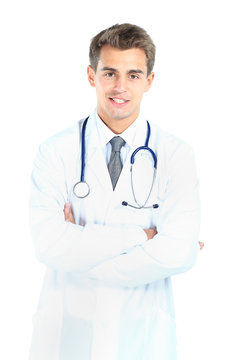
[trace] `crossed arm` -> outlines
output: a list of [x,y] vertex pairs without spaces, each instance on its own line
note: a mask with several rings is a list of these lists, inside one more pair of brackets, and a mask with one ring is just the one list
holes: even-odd
[[[203,243],[198,244],[196,239],[199,231],[199,208],[198,185],[191,151],[184,146],[179,148],[169,162],[167,177],[167,184],[159,213],[158,232],[156,228],[144,229],[134,225],[128,226],[100,225],[92,223],[88,223],[84,226],[76,224],[70,204],[67,204],[67,180],[63,173],[63,164],[67,159],[58,157],[53,145],[45,143],[41,148],[36,159],[32,175],[32,186],[30,204],[30,224],[37,257],[39,261],[54,269],[59,269],[69,272],[74,272],[77,277],[84,277],[122,286],[137,286],[153,282],[188,270],[195,264],[199,249],[204,247]],[[181,168],[176,165],[181,164]]]
[[[70,204],[68,203],[66,203],[64,207],[64,213],[65,221],[75,224],[75,221],[72,209]],[[152,229],[152,228],[150,229],[143,229],[147,236],[147,240],[149,240],[151,239],[158,233],[156,228]],[[203,242],[199,242],[200,250],[202,250],[204,246],[204,244]]]

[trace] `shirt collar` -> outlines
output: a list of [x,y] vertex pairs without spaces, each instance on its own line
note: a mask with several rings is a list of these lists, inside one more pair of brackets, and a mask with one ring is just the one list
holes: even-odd
[[119,135],[118,136],[122,137],[128,146],[132,147],[134,142],[137,131],[142,121],[142,116],[138,116],[138,118],[122,133],[117,135],[105,125],[103,121],[102,121],[97,113],[97,108],[95,111],[95,120],[97,131],[99,136],[100,146],[103,147],[115,136]]

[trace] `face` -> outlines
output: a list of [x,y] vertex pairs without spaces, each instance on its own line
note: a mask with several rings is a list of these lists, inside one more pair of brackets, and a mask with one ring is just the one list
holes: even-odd
[[126,50],[121,50],[108,45],[104,45],[101,50],[98,64],[95,72],[91,66],[88,67],[88,78],[91,85],[96,88],[97,100],[97,108],[98,114],[108,127],[115,131],[123,132],[139,115],[141,101],[144,93],[149,90],[154,78],[154,73],[147,75],[146,55],[144,51],[138,48],[133,48]]

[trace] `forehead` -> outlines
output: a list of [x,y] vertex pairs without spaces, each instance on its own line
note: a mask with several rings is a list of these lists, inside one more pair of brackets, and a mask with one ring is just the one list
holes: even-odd
[[101,69],[103,67],[110,67],[118,69],[124,69],[128,70],[132,69],[136,69],[147,70],[147,61],[145,52],[139,48],[134,48],[123,50],[113,47],[109,45],[104,45],[101,49],[98,63],[97,70]]

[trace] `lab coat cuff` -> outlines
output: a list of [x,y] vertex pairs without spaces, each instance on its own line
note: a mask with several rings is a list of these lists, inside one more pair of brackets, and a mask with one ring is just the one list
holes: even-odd
[[128,237],[128,245],[133,245],[135,246],[144,244],[147,240],[147,236],[145,232],[141,227],[137,226],[136,227],[132,227],[129,232]]

